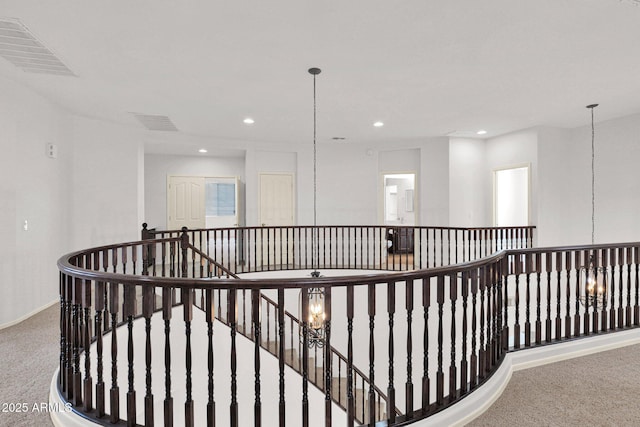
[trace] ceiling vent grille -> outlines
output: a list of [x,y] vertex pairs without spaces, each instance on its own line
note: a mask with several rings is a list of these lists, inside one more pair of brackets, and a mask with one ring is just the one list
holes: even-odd
[[0,56],[13,64],[25,72],[69,76],[76,76],[73,72],[43,44],[17,19],[4,18],[0,18]]
[[141,124],[149,130],[160,131],[178,131],[177,127],[173,123],[169,117],[165,116],[155,115],[151,115],[136,113],[131,113],[139,120]]

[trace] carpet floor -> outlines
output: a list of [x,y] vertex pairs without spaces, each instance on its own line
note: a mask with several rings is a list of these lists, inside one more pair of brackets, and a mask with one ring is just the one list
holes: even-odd
[[53,426],[48,411],[40,404],[48,404],[51,379],[59,363],[60,338],[59,325],[59,305],[54,305],[16,325],[0,330],[0,427]]
[[[640,344],[515,372],[503,393],[485,413],[467,425],[471,427],[544,426],[640,426],[640,406],[637,402],[640,395]],[[52,375],[58,365],[59,349],[59,307],[55,305],[14,326],[0,330],[0,427],[45,426],[53,425],[47,412],[38,409],[42,403],[48,403],[48,394]]]

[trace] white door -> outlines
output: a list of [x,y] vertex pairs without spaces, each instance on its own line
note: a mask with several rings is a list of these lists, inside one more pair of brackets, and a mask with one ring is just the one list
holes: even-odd
[[260,174],[260,221],[263,226],[284,226],[293,225],[294,221],[294,178],[292,174]]
[[[290,226],[294,224],[294,174],[260,174],[260,222],[263,227],[277,227]],[[294,263],[294,259],[292,234],[281,228],[272,229],[268,228],[256,234],[257,247],[264,248],[256,255],[260,263],[272,265],[288,265]]]
[[205,228],[205,177],[174,176],[169,176],[167,196],[168,214],[167,228],[171,230],[175,230],[185,226],[191,229],[198,229]]
[[205,177],[205,196],[206,228],[228,228],[240,226],[240,220],[239,179],[236,177]]

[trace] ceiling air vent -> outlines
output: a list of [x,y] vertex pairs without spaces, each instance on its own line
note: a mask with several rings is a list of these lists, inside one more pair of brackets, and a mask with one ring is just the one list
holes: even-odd
[[178,131],[177,127],[173,123],[169,117],[165,116],[155,115],[151,115],[136,113],[132,113],[148,130],[161,131]]
[[17,19],[5,18],[0,18],[0,56],[26,72],[70,76],[76,76],[73,72],[43,44]]

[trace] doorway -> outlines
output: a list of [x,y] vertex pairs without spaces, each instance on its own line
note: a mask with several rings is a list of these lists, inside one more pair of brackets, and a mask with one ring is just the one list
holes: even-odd
[[530,176],[529,165],[525,165],[515,167],[499,169],[494,170],[493,176],[494,186],[494,226],[498,227],[521,226],[529,225],[529,204]]
[[410,226],[416,224],[416,218],[415,207],[416,203],[415,196],[415,184],[416,178],[415,173],[384,173],[382,177],[383,187],[383,225],[406,225]]

